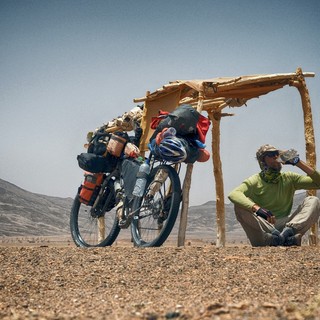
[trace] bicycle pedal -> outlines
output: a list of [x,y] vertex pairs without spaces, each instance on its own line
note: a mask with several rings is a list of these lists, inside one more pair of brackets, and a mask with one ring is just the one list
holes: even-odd
[[127,219],[120,219],[118,223],[118,225],[121,229],[125,229],[129,227],[131,223],[132,219],[128,217]]

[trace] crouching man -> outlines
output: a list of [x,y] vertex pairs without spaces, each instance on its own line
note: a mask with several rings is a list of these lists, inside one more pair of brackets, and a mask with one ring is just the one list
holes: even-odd
[[[296,210],[292,212],[293,201],[294,195],[296,190],[301,190],[320,189],[320,172],[315,170],[309,166],[299,158],[298,154],[292,154],[292,150],[285,152],[280,151],[276,148],[267,144],[259,148],[256,155],[261,171],[245,180],[228,195],[230,201],[234,203],[236,216],[243,228],[252,246],[286,246],[301,245],[301,238],[313,224],[317,223],[320,215],[320,200],[316,197],[312,196],[306,197]],[[282,164],[296,166],[307,174],[303,175],[293,172],[281,172]]]

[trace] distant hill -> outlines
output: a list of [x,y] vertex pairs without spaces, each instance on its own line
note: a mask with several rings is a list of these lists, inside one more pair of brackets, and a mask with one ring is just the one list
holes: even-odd
[[73,199],[69,198],[62,198],[47,196],[26,191],[4,180],[0,179],[0,236],[52,236],[62,234],[67,234],[69,231],[69,215]]
[[[0,179],[0,236],[14,236],[18,237],[25,236],[69,236],[69,216],[73,200],[72,198],[64,198],[54,197],[33,193],[20,188],[15,185]],[[216,201],[210,201],[198,206],[190,206],[188,214],[188,223],[186,235],[190,238],[205,239],[216,239]],[[228,242],[235,241],[246,241],[246,237],[240,225],[235,218],[232,204],[225,204],[225,211],[226,231]],[[180,217],[179,215],[171,236],[177,236]],[[295,203],[300,203],[306,194],[304,192],[296,196]]]
[[[211,239],[212,241],[216,240],[217,227],[216,214],[216,201],[210,201],[201,205],[195,206],[190,206],[188,212],[188,221],[186,235],[190,238],[195,238],[203,240]],[[246,240],[245,234],[241,226],[235,217],[233,208],[233,204],[225,204],[225,225],[226,237],[228,242],[237,241],[242,241]],[[172,234],[177,236],[179,223],[180,216],[179,216],[176,224]]]

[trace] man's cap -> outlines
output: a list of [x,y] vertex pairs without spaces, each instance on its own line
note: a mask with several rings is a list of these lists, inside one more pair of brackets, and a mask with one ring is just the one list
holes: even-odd
[[256,158],[259,160],[263,160],[263,157],[266,152],[275,151],[279,151],[279,149],[269,144],[264,144],[266,145],[262,145],[257,151],[256,154]]

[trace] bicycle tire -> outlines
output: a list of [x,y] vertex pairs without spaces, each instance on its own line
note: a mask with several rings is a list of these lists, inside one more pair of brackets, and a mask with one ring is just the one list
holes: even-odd
[[[152,170],[147,183],[147,187],[145,193],[146,196],[142,198],[134,198],[133,207],[134,216],[131,225],[131,232],[134,245],[138,247],[159,247],[166,241],[170,234],[175,223],[178,214],[181,201],[181,186],[179,177],[176,171],[170,165],[160,165]],[[158,174],[163,174],[164,172],[168,175],[164,182],[159,183],[160,188],[154,195],[151,200],[148,196],[153,187],[159,179],[156,178]],[[160,227],[162,221],[162,227]]]
[[[116,209],[112,201],[114,201],[115,193],[112,184],[107,184],[108,192],[109,192],[104,202],[106,210],[100,216],[95,216],[91,214],[91,207],[80,202],[79,194],[76,195],[72,207],[70,215],[70,229],[72,238],[75,244],[79,247],[100,247],[111,246],[116,239],[120,231]],[[101,235],[99,240],[99,223],[102,228],[104,224],[105,230],[104,235]]]

